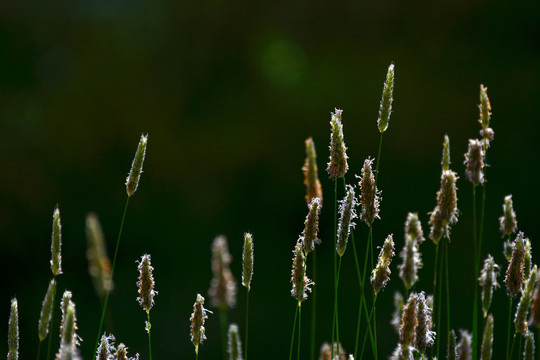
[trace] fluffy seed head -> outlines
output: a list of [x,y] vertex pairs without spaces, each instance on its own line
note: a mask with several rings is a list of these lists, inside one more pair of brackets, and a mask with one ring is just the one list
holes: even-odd
[[457,216],[458,212],[457,205],[457,191],[456,182],[458,178],[457,174],[450,170],[446,170],[448,171],[443,171],[441,181],[441,187],[437,195],[437,204],[440,208],[443,225],[447,226],[453,224],[457,223]]
[[116,349],[115,350],[114,343],[115,339],[113,335],[109,335],[107,336],[105,332],[101,338],[100,343],[98,347],[96,356],[96,360],[113,360],[115,359],[113,355],[115,353]]
[[315,244],[319,244],[320,240],[317,238],[319,229],[319,217],[321,206],[321,201],[318,197],[314,197],[308,206],[309,210],[304,223],[305,226],[302,234],[303,242],[304,249],[307,254],[315,249]]
[[319,360],[332,360],[332,354],[334,354],[334,359],[337,360],[347,360],[346,352],[345,351],[341,344],[335,343],[333,345],[333,350],[332,348],[328,342],[324,342],[321,347],[320,349],[320,353]]
[[432,308],[428,306],[424,292],[421,292],[418,296],[417,301],[418,299],[417,318],[418,324],[416,330],[415,341],[414,346],[419,353],[423,355],[428,347],[430,347],[434,344],[436,333],[431,330],[432,326]]
[[56,357],[59,360],[63,360],[80,359],[77,347],[79,338],[76,334],[77,327],[76,320],[75,309],[75,305],[70,299],[65,310],[64,316],[61,335],[61,343],[59,351]]
[[535,343],[534,342],[534,336],[533,332],[529,331],[526,335],[525,337],[526,339],[524,347],[523,355],[523,359],[526,360],[533,360],[534,358]]
[[401,320],[404,304],[404,300],[403,296],[400,292],[396,291],[394,294],[393,300],[394,306],[394,311],[392,315],[391,324],[394,328],[399,335],[401,324]]
[[253,273],[253,265],[254,257],[253,242],[252,233],[244,233],[244,242],[243,253],[242,257],[243,263],[242,284],[250,291],[250,284],[252,279]]
[[61,261],[61,245],[62,241],[61,228],[60,214],[59,209],[57,205],[53,213],[52,233],[51,250],[52,255],[50,263],[52,272],[54,276],[62,274]]
[[236,282],[230,269],[230,264],[232,260],[231,254],[229,253],[227,239],[221,235],[215,238],[212,244],[212,267],[213,277],[209,291],[212,306],[222,308],[233,307],[236,303]]
[[229,360],[243,360],[242,353],[242,349],[241,342],[239,334],[238,326],[235,324],[230,324],[228,331],[228,340]]
[[122,343],[120,343],[117,348],[116,354],[115,355],[115,359],[118,360],[138,360],[139,358],[139,354],[136,354],[135,357],[128,357],[127,350],[129,349]]
[[490,124],[491,115],[491,107],[489,99],[487,95],[487,87],[484,87],[481,83],[480,88],[480,103],[479,107],[480,113],[479,123],[481,124],[483,129],[487,129],[488,128]]
[[492,356],[493,334],[494,324],[493,315],[489,314],[486,321],[484,330],[483,339],[481,347],[480,360],[490,360]]
[[331,120],[331,136],[329,150],[330,148],[330,161],[327,166],[327,171],[331,179],[335,180],[344,176],[348,170],[348,165],[347,161],[348,157],[346,153],[347,148],[344,143],[343,128],[341,120],[343,110],[335,109],[335,113],[332,113]]
[[204,308],[204,298],[199,293],[193,306],[193,312],[190,318],[191,325],[190,330],[191,337],[191,341],[195,347],[195,352],[198,353],[198,346],[206,339],[204,323],[208,317],[206,313],[210,312]]
[[151,258],[149,254],[146,254],[142,256],[140,263],[138,261],[139,279],[137,283],[139,296],[137,300],[142,308],[148,313],[154,304],[154,296],[158,294],[154,289],[155,284],[153,276],[153,271],[154,269],[151,265]]
[[401,321],[400,334],[400,344],[403,349],[407,349],[413,345],[415,340],[416,330],[418,324],[417,313],[417,294],[412,292],[409,296],[407,303],[404,307]]
[[520,332],[524,337],[528,331],[527,318],[533,295],[533,293],[537,280],[538,275],[537,270],[537,266],[535,265],[531,274],[532,274],[528,279],[517,308],[514,321],[516,332]]
[[343,256],[347,246],[347,244],[351,229],[355,227],[355,223],[354,220],[357,216],[356,211],[357,202],[356,201],[354,189],[351,185],[347,185],[347,193],[344,199],[340,201],[339,212],[340,216],[338,224],[337,233],[337,240],[336,249],[339,256]]
[[54,300],[56,292],[56,283],[54,278],[50,281],[47,292],[43,301],[42,306],[40,317],[38,325],[38,335],[41,342],[47,337],[49,330],[49,326],[52,314],[54,304]]
[[[529,324],[531,326],[535,326],[539,327],[540,321],[540,296],[539,285],[540,281],[539,281],[534,291],[533,296],[530,313]],[[540,273],[539,275],[536,276],[540,276]]]
[[359,183],[360,193],[360,200],[362,211],[361,209],[360,219],[364,221],[369,227],[376,218],[380,219],[379,213],[380,197],[380,191],[376,188],[375,179],[372,169],[372,165],[373,159],[367,158],[364,162],[361,174],[361,179]]
[[517,227],[517,223],[516,214],[513,207],[512,195],[508,195],[504,197],[503,210],[503,216],[499,217],[500,229],[502,237],[511,235],[512,233],[516,231]]
[[430,231],[429,236],[435,244],[438,244],[443,235],[445,231],[445,226],[444,226],[440,208],[437,205],[434,210],[429,213],[430,217],[429,223],[431,227],[430,226]]
[[394,246],[393,237],[391,233],[386,239],[380,252],[377,264],[375,268],[372,273],[370,280],[374,288],[375,295],[377,295],[386,285],[390,278],[391,272],[389,268],[394,254]]
[[456,338],[454,330],[451,330],[448,336],[447,356],[447,360],[455,360],[457,359],[456,342]]
[[461,329],[460,332],[460,340],[457,345],[456,347],[457,353],[457,360],[471,360],[472,358],[472,335],[466,330]]
[[531,260],[532,255],[531,244],[530,240],[526,237],[524,240],[524,252],[525,250],[523,267],[524,269],[524,277],[525,281],[528,279],[531,273],[532,263],[532,258]]
[[402,263],[399,267],[399,277],[403,280],[405,288],[408,290],[418,281],[418,269],[422,268],[422,263],[418,246],[417,242],[413,240],[411,236],[408,234],[405,243],[400,255],[402,259]]
[[383,133],[387,130],[390,117],[392,109],[393,96],[394,80],[394,65],[393,63],[389,66],[383,90],[382,97],[380,104],[379,114],[377,124],[378,122],[378,127],[381,133]]
[[99,296],[103,298],[106,294],[108,292],[112,290],[114,286],[111,276],[111,264],[107,252],[103,232],[98,218],[95,213],[89,213],[86,218],[87,257],[89,265],[89,272],[92,278],[95,289]]
[[443,171],[449,170],[450,168],[451,161],[450,160],[450,146],[448,134],[444,136],[443,145],[443,150],[442,159],[441,163]]
[[524,236],[522,232],[519,232],[513,244],[513,250],[511,259],[506,272],[505,282],[506,286],[507,293],[510,297],[514,297],[521,289],[522,285],[524,281],[524,270],[525,248]]
[[62,337],[63,329],[67,313],[67,309],[69,304],[70,303],[72,298],[72,294],[71,291],[66,290],[65,292],[64,290],[63,296],[61,302],[61,308],[62,316],[60,328],[60,337]]
[[126,188],[128,196],[132,196],[137,189],[142,171],[147,145],[148,135],[142,134],[133,160],[130,172],[126,180]]
[[318,175],[317,156],[313,139],[311,137],[305,140],[306,158],[302,170],[304,174],[304,183],[306,186],[306,194],[305,198],[308,205],[310,204],[313,198],[318,197],[322,203],[323,196],[321,184]]
[[405,224],[405,236],[409,235],[419,244],[425,241],[421,224],[417,213],[408,212]]
[[486,317],[490,306],[493,292],[493,290],[499,287],[497,280],[500,270],[499,266],[495,263],[493,258],[489,253],[486,259],[485,258],[483,269],[481,270],[481,274],[479,278],[479,285],[483,287],[482,298],[484,318]]
[[475,139],[469,139],[468,147],[468,151],[465,155],[465,159],[464,163],[466,167],[465,173],[466,177],[472,184],[476,185],[480,184],[481,186],[484,182],[484,158],[485,154],[483,149],[483,145],[482,141]]
[[300,305],[302,301],[307,299],[308,294],[311,290],[310,286],[315,284],[306,276],[306,267],[305,256],[304,252],[302,248],[302,242],[299,240],[295,245],[292,269],[291,274],[291,284],[292,282],[291,296],[297,299]]
[[9,326],[8,333],[8,349],[7,360],[18,360],[19,342],[19,337],[18,314],[18,303],[16,298],[11,300],[11,308],[9,321],[8,328]]

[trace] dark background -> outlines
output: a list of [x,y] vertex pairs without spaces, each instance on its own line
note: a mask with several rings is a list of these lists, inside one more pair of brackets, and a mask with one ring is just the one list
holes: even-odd
[[[0,333],[6,339],[10,299],[16,295],[20,305],[21,359],[36,358],[38,313],[51,275],[49,268],[51,220],[56,203],[60,206],[63,228],[63,270],[56,299],[67,288],[74,292],[84,359],[91,358],[101,308],[87,271],[84,219],[89,210],[99,213],[111,258],[126,196],[124,183],[141,133],[149,133],[148,150],[140,187],[130,202],[115,275],[116,289],[109,301],[113,326],[106,328],[134,352],[148,358],[144,311],[137,305],[136,262],[144,252],[152,254],[158,296],[151,313],[154,359],[194,357],[189,337],[189,318],[197,292],[206,297],[211,277],[210,244],[217,233],[229,236],[233,273],[240,282],[243,232],[254,232],[255,268],[250,301],[250,355],[259,358],[286,358],[296,302],[290,296],[291,250],[302,229],[306,212],[302,172],[305,137],[314,136],[325,200],[322,216],[319,255],[317,348],[331,337],[332,274],[331,257],[333,185],[325,172],[328,153],[330,111],[341,107],[351,169],[346,178],[351,182],[367,156],[375,157],[380,139],[376,123],[383,82],[389,63],[395,62],[394,110],[384,140],[378,184],[383,193],[381,220],[374,224],[375,245],[393,232],[398,253],[403,245],[403,222],[408,211],[418,211],[427,235],[427,220],[438,188],[443,134],[450,135],[453,167],[458,173],[460,220],[451,233],[450,260],[453,329],[471,328],[473,272],[471,184],[464,179],[463,158],[468,138],[478,137],[479,84],[487,85],[492,105],[495,139],[488,154],[486,215],[483,257],[490,252],[506,271],[497,219],[505,195],[513,193],[519,226],[537,247],[540,230],[538,223],[538,97],[540,46],[538,13],[540,3],[532,1],[356,2],[336,1],[213,1],[140,1],[6,2],[0,3],[0,263],[3,281],[0,300]],[[343,259],[340,299],[341,337],[346,350],[353,352],[357,307],[356,281],[350,245]],[[403,289],[396,267],[402,260],[394,258],[391,283],[378,298],[379,357],[388,357],[398,340],[389,324],[393,291]],[[504,351],[508,299],[501,288],[494,293],[497,351]],[[200,346],[201,358],[218,358],[220,351],[218,312],[207,320],[208,341]],[[434,245],[429,240],[421,246],[425,263],[418,288],[431,292]],[[238,304],[228,315],[244,335],[245,288],[239,289]],[[358,224],[355,236],[362,250],[367,236],[366,225]],[[304,314],[303,358],[308,358],[308,316]],[[56,319],[52,349],[58,348]],[[7,353],[6,340],[1,340],[0,353]]]

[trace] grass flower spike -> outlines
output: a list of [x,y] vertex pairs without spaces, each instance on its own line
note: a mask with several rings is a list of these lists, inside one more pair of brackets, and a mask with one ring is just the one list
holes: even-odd
[[320,240],[317,238],[319,230],[319,217],[321,206],[321,201],[318,197],[314,197],[311,201],[309,205],[309,211],[304,223],[305,226],[302,234],[303,244],[306,255],[310,252],[314,250],[315,244],[319,244]]
[[376,188],[375,179],[372,169],[372,165],[373,159],[367,158],[364,162],[361,175],[361,179],[359,183],[360,193],[360,200],[362,211],[361,209],[360,219],[364,221],[370,227],[376,218],[380,219],[379,213],[380,193]]
[[139,280],[137,283],[139,296],[137,300],[142,308],[148,313],[154,304],[154,296],[157,295],[157,291],[153,290],[155,285],[153,275],[152,273],[154,269],[151,265],[151,259],[150,255],[146,254],[142,256],[140,263],[138,261]]
[[242,360],[241,341],[239,335],[238,326],[235,324],[230,324],[228,331],[229,358],[231,360]]
[[500,268],[494,261],[493,257],[489,253],[486,259],[485,258],[484,265],[479,279],[479,285],[483,287],[482,295],[482,299],[484,318],[487,316],[491,302],[493,290],[499,287],[497,280],[497,276],[499,275]]
[[491,112],[491,106],[490,101],[487,95],[487,88],[480,84],[480,103],[479,107],[480,115],[479,121],[482,127],[480,134],[484,139],[485,147],[488,148],[490,144],[494,137],[494,131],[489,127],[492,113]]
[[337,240],[336,249],[339,256],[342,257],[346,249],[348,240],[350,233],[352,227],[353,229],[355,225],[354,220],[357,216],[355,211],[357,204],[354,189],[351,185],[347,185],[347,193],[344,199],[340,201],[339,212],[340,216],[337,229]]
[[19,356],[19,335],[18,312],[18,303],[16,298],[11,300],[11,308],[9,321],[8,328],[8,349],[7,360],[18,360]]
[[499,219],[501,235],[503,236],[509,236],[517,230],[517,225],[516,214],[513,207],[512,195],[508,195],[504,197],[503,210],[503,215]]
[[408,212],[406,220],[405,225],[405,236],[410,235],[413,240],[420,244],[425,241],[421,224],[417,213]]
[[522,232],[519,232],[513,244],[513,250],[511,259],[506,272],[505,282],[506,286],[507,293],[510,297],[514,297],[521,289],[522,285],[524,281],[524,270],[525,248],[525,243],[523,237],[524,236]]
[[107,292],[112,290],[114,286],[111,276],[111,265],[107,253],[103,232],[98,218],[95,213],[89,213],[86,218],[86,236],[88,245],[86,254],[89,265],[89,272],[92,278],[94,286],[98,294],[102,299],[106,294]]
[[250,290],[250,284],[252,279],[253,273],[253,260],[254,262],[253,241],[252,234],[248,233],[244,233],[244,243],[242,259],[243,261],[243,265],[242,282],[243,286]]
[[204,309],[204,297],[198,294],[195,302],[193,306],[193,312],[190,318],[191,325],[190,329],[191,341],[195,347],[195,352],[198,353],[198,349],[199,345],[203,343],[204,340],[206,340],[205,329],[204,325],[205,321],[208,317],[206,313],[211,311]]
[[139,358],[139,354],[135,354],[137,355],[134,357],[128,357],[127,349],[128,351],[128,349],[126,345],[122,343],[120,343],[117,348],[117,350],[115,356],[115,360],[138,360]]
[[457,358],[456,342],[456,338],[454,330],[451,330],[448,336],[447,356],[447,360],[456,360]]
[[535,345],[534,340],[534,336],[533,332],[529,331],[525,337],[526,341],[525,342],[523,354],[523,359],[526,360],[533,360],[534,358]]
[[484,331],[482,344],[481,349],[480,360],[490,360],[492,356],[493,335],[494,325],[493,315],[489,314],[486,321]]
[[236,303],[236,283],[230,269],[230,265],[232,258],[229,252],[227,240],[224,236],[219,236],[214,239],[212,246],[212,267],[213,277],[209,291],[211,302],[214,307],[222,308],[233,307]]
[[313,139],[311,137],[305,140],[306,156],[305,162],[302,168],[304,175],[304,183],[306,186],[306,194],[305,198],[308,205],[310,204],[313,198],[318,197],[322,203],[322,199],[323,199],[321,183],[318,176],[317,156]]
[[382,97],[380,105],[378,120],[377,122],[380,132],[383,133],[387,130],[390,117],[392,109],[393,96],[394,80],[394,65],[393,63],[389,66],[388,70],[385,83],[384,85]]
[[103,334],[101,338],[99,346],[97,350],[96,360],[110,360],[114,359],[113,353],[114,354],[115,353],[114,340],[115,340],[114,336],[110,335]]
[[50,282],[46,295],[43,301],[42,306],[40,317],[38,325],[38,334],[40,341],[43,341],[47,336],[49,332],[49,327],[52,315],[54,303],[54,299],[56,291],[56,282],[54,278]]
[[61,259],[61,248],[62,240],[61,227],[60,214],[58,206],[56,206],[53,215],[52,233],[51,250],[52,255],[50,263],[51,263],[51,269],[54,276],[62,274]]
[[416,330],[418,323],[417,308],[418,310],[417,301],[418,298],[416,293],[410,293],[407,303],[404,307],[401,320],[400,334],[400,344],[403,349],[407,349],[411,347],[415,342]]
[[465,159],[464,163],[466,167],[465,173],[466,177],[472,184],[477,185],[482,185],[484,182],[484,158],[485,154],[483,149],[483,145],[481,141],[474,139],[469,139],[468,151],[465,155]]
[[331,120],[331,136],[329,150],[330,148],[330,161],[327,166],[327,171],[331,179],[335,180],[344,176],[348,170],[347,156],[346,152],[347,148],[344,142],[343,128],[341,120],[343,110],[335,109],[335,113],[332,113]]
[[403,249],[400,254],[403,262],[399,267],[399,275],[403,281],[405,287],[407,291],[418,281],[418,269],[422,268],[422,263],[418,246],[417,242],[413,240],[411,236],[407,234],[407,237]]
[[449,170],[450,168],[451,161],[450,160],[450,146],[448,134],[444,136],[443,145],[443,152],[442,161],[441,163],[443,171]]
[[371,282],[374,288],[375,295],[377,295],[385,286],[389,280],[391,272],[390,269],[391,260],[394,255],[394,244],[392,235],[389,235],[386,239],[380,252],[376,268],[372,271]]
[[515,326],[515,330],[524,336],[527,334],[528,330],[527,318],[533,295],[533,293],[538,277],[537,266],[535,265],[529,278],[527,282],[516,311],[514,322]]
[[531,326],[533,326],[540,327],[540,281],[538,281],[536,287],[534,291],[533,296],[530,313],[529,324]]
[[471,360],[472,358],[472,335],[466,330],[461,329],[463,330],[460,330],[460,340],[457,345],[456,347],[457,353],[457,360]]
[[417,316],[418,326],[417,324],[414,347],[422,356],[426,351],[426,349],[434,344],[436,333],[431,330],[432,326],[432,308],[428,306],[424,291],[418,294],[417,302],[418,300]]
[[70,299],[67,304],[66,311],[64,315],[62,330],[61,335],[61,345],[59,351],[57,355],[57,359],[64,360],[79,359],[78,350],[76,346],[78,345],[78,337],[76,333],[77,328],[75,312],[75,305]]
[[135,156],[133,160],[130,172],[126,180],[126,188],[128,196],[131,197],[136,191],[138,187],[139,182],[143,167],[147,145],[148,135],[141,135],[141,136]]
[[294,253],[292,269],[291,274],[291,285],[292,283],[291,295],[298,300],[299,304],[308,297],[308,294],[311,290],[310,286],[315,284],[306,276],[306,262],[305,255],[303,250],[301,241],[298,241],[295,246]]

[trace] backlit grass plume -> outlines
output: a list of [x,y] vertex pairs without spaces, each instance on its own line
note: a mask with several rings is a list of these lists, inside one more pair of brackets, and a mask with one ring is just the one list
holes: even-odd
[[494,326],[494,322],[493,315],[489,314],[486,320],[484,331],[482,344],[481,347],[480,360],[490,360],[492,356],[493,334]]
[[253,239],[251,233],[244,233],[244,240],[243,253],[242,257],[243,263],[242,283],[249,291],[253,273],[253,262],[254,258],[253,245]]
[[525,343],[523,353],[523,359],[526,360],[533,360],[534,358],[535,345],[534,340],[534,336],[533,332],[529,331],[525,337]]
[[405,236],[409,235],[419,244],[425,241],[421,224],[417,213],[408,212],[405,224],[405,231],[404,229]]
[[432,308],[428,305],[424,291],[417,296],[417,320],[418,322],[416,330],[414,346],[417,351],[422,355],[426,352],[427,348],[432,346],[434,344],[436,333],[431,330],[433,324],[432,321]]
[[128,196],[131,197],[137,190],[141,175],[147,146],[148,136],[143,134],[140,139],[132,164],[130,172],[126,180],[126,188]]
[[193,313],[191,314],[190,321],[191,324],[190,329],[191,341],[195,347],[196,354],[198,354],[198,349],[199,345],[203,343],[204,340],[206,340],[205,329],[204,325],[205,321],[208,317],[206,313],[211,311],[204,309],[204,297],[197,293],[196,301],[193,306]]
[[392,109],[393,96],[394,80],[394,65],[393,63],[389,66],[383,90],[382,98],[380,104],[379,114],[377,123],[379,129],[382,134],[387,130],[390,117]]
[[418,319],[417,312],[418,308],[417,301],[418,297],[416,293],[411,293],[406,304],[403,309],[399,337],[399,341],[401,348],[406,350],[412,347],[415,341],[416,330],[418,323]]
[[531,243],[529,239],[528,238],[524,238],[524,246],[525,250],[523,266],[524,270],[524,277],[525,281],[528,279],[531,273],[532,263],[532,258],[531,260],[532,254]]
[[151,255],[145,254],[138,263],[139,279],[137,283],[139,296],[137,300],[142,308],[148,313],[149,313],[154,304],[154,298],[157,293],[154,289],[155,284],[153,276],[153,271],[154,269],[151,264]]
[[43,301],[38,326],[38,334],[40,341],[43,341],[47,336],[49,332],[49,327],[52,315],[54,303],[54,299],[56,291],[56,282],[54,278],[50,281],[47,292]]
[[235,324],[229,324],[228,334],[229,360],[243,360],[242,355],[241,342],[239,334],[238,326]]
[[466,177],[472,184],[477,185],[482,185],[484,182],[484,153],[483,144],[480,140],[474,139],[469,139],[468,147],[468,151],[465,155],[465,159],[464,163],[466,167],[465,173]]
[[65,290],[62,297],[61,304],[61,309],[62,315],[60,329],[60,337],[62,337],[63,329],[67,314],[68,306],[71,301],[72,297],[72,295],[71,291],[67,290]]
[[92,278],[94,286],[98,295],[102,298],[106,295],[107,292],[112,290],[114,286],[111,276],[111,265],[107,253],[104,236],[98,217],[95,213],[89,213],[86,218],[87,257],[89,265],[89,272]]
[[391,272],[390,267],[391,262],[394,255],[394,244],[392,235],[389,235],[386,239],[380,252],[376,268],[372,272],[371,278],[370,279],[373,286],[375,295],[377,295],[385,286],[389,280]]
[[334,355],[334,359],[337,360],[347,360],[347,356],[345,350],[340,343],[334,343],[333,346],[333,350],[332,348],[328,342],[324,342],[321,347],[320,349],[320,353],[319,360],[332,360],[332,352]]
[[456,360],[457,358],[456,343],[456,338],[454,330],[451,330],[449,334],[448,335],[447,354],[447,360]]
[[479,281],[479,285],[483,287],[482,295],[483,313],[485,318],[488,313],[493,293],[493,289],[500,287],[497,281],[497,277],[499,274],[500,268],[494,261],[493,257],[489,253],[487,257],[484,261],[484,265],[480,275]]
[[227,240],[224,236],[220,235],[214,239],[212,246],[212,267],[213,277],[209,291],[209,295],[211,300],[211,304],[215,307],[222,308],[234,307],[236,303],[236,283],[230,269],[230,265],[232,258],[229,252]]
[[407,291],[418,281],[418,270],[422,267],[422,263],[418,246],[417,242],[409,235],[407,235],[404,246],[400,254],[401,260],[402,258],[402,263],[398,266],[399,270],[399,275],[402,280]]
[[364,162],[361,174],[361,179],[359,183],[360,193],[360,198],[361,210],[360,219],[365,222],[370,227],[375,219],[380,219],[379,213],[380,193],[376,187],[375,180],[372,169],[372,165],[373,159],[367,158]]
[[535,265],[528,280],[524,289],[517,308],[514,320],[515,330],[525,337],[528,331],[527,317],[533,296],[533,292],[538,278],[537,266]]
[[340,214],[337,230],[337,240],[336,249],[339,256],[342,257],[346,249],[348,240],[351,230],[355,226],[354,219],[357,217],[356,212],[357,201],[355,195],[354,188],[350,185],[346,185],[347,192],[345,198],[340,202],[339,211],[339,216]]
[[101,338],[100,343],[97,350],[96,360],[113,360],[114,358],[113,354],[114,354],[116,350],[114,346],[114,340],[115,340],[114,336],[110,335],[108,336],[104,333]]
[[450,144],[448,135],[445,134],[443,142],[443,152],[442,159],[441,163],[443,171],[449,170],[451,162],[450,157]]
[[533,296],[530,313],[529,324],[531,326],[533,326],[540,327],[540,281],[538,281],[536,287],[534,291]]
[[76,333],[77,328],[75,310],[75,304],[69,299],[64,316],[62,329],[61,336],[61,343],[59,351],[57,355],[57,360],[65,360],[80,359],[77,347],[78,343],[78,337]]
[[482,127],[480,134],[484,139],[485,147],[488,148],[490,144],[494,137],[494,131],[489,127],[492,113],[491,112],[491,106],[490,101],[487,95],[487,88],[480,84],[480,99],[479,110],[480,114],[479,121]]
[[499,219],[501,235],[503,236],[509,236],[516,231],[517,227],[517,223],[516,214],[513,207],[512,195],[508,195],[504,197],[503,210],[503,215]]
[[347,161],[348,157],[346,153],[347,148],[344,142],[343,128],[341,120],[343,110],[335,109],[335,112],[331,116],[331,136],[329,150],[330,148],[330,160],[327,166],[327,171],[331,179],[335,180],[344,176],[348,170],[348,165]]
[[139,358],[139,354],[136,354],[135,357],[128,357],[128,353],[127,351],[128,349],[126,345],[122,343],[120,343],[117,348],[115,356],[115,360],[138,360]]
[[295,246],[294,252],[293,262],[290,281],[292,285],[291,294],[294,298],[298,300],[299,304],[303,301],[306,300],[311,289],[310,287],[314,284],[306,275],[306,260],[301,241],[298,241]]
[[11,308],[8,326],[8,349],[7,360],[18,360],[19,356],[19,334],[18,307],[18,303],[16,298],[11,300]]
[[472,358],[472,335],[466,330],[461,329],[460,331],[459,329],[460,335],[460,340],[457,344],[456,348],[457,352],[457,360],[471,360]]
[[521,289],[522,285],[524,281],[524,270],[525,248],[524,236],[522,232],[519,232],[513,244],[513,250],[511,259],[506,272],[505,282],[507,294],[511,297],[514,297]]
[[321,183],[319,179],[318,173],[317,158],[314,141],[312,137],[305,140],[306,158],[302,170],[304,174],[304,183],[306,186],[306,194],[305,198],[308,205],[310,204],[313,198],[318,197],[322,203],[323,197]]
[[60,214],[59,209],[57,205],[53,213],[52,233],[51,250],[52,255],[50,263],[51,263],[51,269],[54,276],[62,274],[61,259],[61,246],[62,242],[61,225]]
[[437,204],[434,210],[430,214],[430,226],[431,224],[430,238],[437,244],[442,237],[443,236],[449,237],[450,225],[455,224],[457,221],[458,208],[457,210],[457,191],[456,182],[458,178],[457,174],[451,170],[446,170],[442,172],[440,189],[437,193]]
[[319,230],[319,216],[321,208],[321,201],[318,197],[314,197],[308,206],[309,210],[304,223],[304,229],[302,235],[304,249],[307,254],[315,249],[315,244],[319,244],[320,240],[317,238]]

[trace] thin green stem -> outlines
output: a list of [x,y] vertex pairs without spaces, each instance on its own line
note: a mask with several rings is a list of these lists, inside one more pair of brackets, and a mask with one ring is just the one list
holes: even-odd
[[377,297],[375,294],[373,301],[373,334],[375,339],[374,342],[374,352],[375,360],[378,360],[378,356],[377,337],[377,333],[376,314],[376,303]]
[[510,297],[509,302],[508,318],[507,327],[507,334],[506,353],[506,359],[509,360],[510,356],[509,351],[510,342],[511,328],[511,323],[512,307],[512,303],[513,299],[514,298]]
[[[433,312],[434,316],[438,316],[437,315],[438,308],[437,303],[438,298],[437,293],[437,277],[439,250],[439,243],[438,241],[435,245],[435,258],[434,256],[435,261],[433,271],[434,275],[433,280]],[[438,346],[439,340],[439,336],[436,336],[436,346],[431,347],[431,355],[433,358],[433,352]],[[407,297],[405,300],[409,299]],[[439,321],[437,321],[438,325]],[[407,296],[409,295],[408,293]]]
[[[443,256],[444,248],[443,248],[439,257],[441,258],[437,260],[438,264],[438,281],[437,288],[438,286],[437,295],[437,302],[438,300],[437,307],[437,345],[436,349],[437,355],[437,359],[441,358],[440,357],[440,346],[441,340],[440,342],[441,335],[440,328],[440,324],[442,301],[442,284],[443,260],[444,260]],[[444,241],[444,239],[441,240]]]
[[[334,246],[331,250],[333,258],[334,282],[334,289],[336,289],[337,262],[337,256],[335,247],[337,240],[337,178],[334,182],[334,237],[333,246]],[[334,301],[334,306],[332,323],[331,352],[331,358],[334,359],[334,345],[333,347],[335,337],[336,315],[336,304]]]
[[340,340],[339,331],[339,321],[338,300],[338,293],[340,273],[342,259],[341,255],[339,258],[337,274],[334,298],[335,304],[336,324],[336,341],[339,345]]
[[[116,245],[110,276],[110,281],[112,281],[114,273],[119,247],[121,236],[123,229],[124,224],[128,206],[130,198],[128,195],[126,201],[118,235]],[[107,289],[103,306],[102,311],[100,322],[96,339],[96,343],[95,345],[93,358],[95,359],[97,350],[99,344],[100,336],[107,307],[109,295],[110,293],[110,289]]]
[[245,360],[249,359],[248,358],[248,331],[249,327],[248,327],[249,307],[249,294],[250,292],[248,288],[246,288],[246,312],[245,331],[245,345],[244,354]]
[[42,342],[40,339],[37,352],[37,360],[39,360],[40,356],[41,346],[42,346]]
[[196,355],[196,360],[198,360],[198,349],[195,351]]
[[472,189],[473,211],[473,236],[475,263],[475,274],[473,287],[474,291],[473,304],[473,333],[472,342],[473,340],[472,349],[472,359],[476,360],[477,356],[477,347],[478,342],[477,338],[478,328],[478,291],[477,287],[478,271],[478,261],[477,263],[478,255],[477,243],[476,208],[476,184],[473,184]]
[[299,306],[296,307],[296,309],[293,324],[291,339],[290,350],[289,356],[289,360],[292,360],[292,356],[294,340],[294,336],[295,332],[296,324],[298,316],[298,312]]
[[[316,315],[317,315],[316,311],[317,305],[316,307],[317,293],[317,286],[314,286],[312,293],[312,301],[311,324],[311,330],[310,339],[311,337],[310,350],[311,360],[315,360],[315,344],[316,322]],[[312,257],[313,261],[312,260],[313,266],[313,280],[316,285],[317,281],[317,264],[316,249],[311,252],[313,253]],[[247,360],[247,354],[245,359]]]
[[518,333],[514,333],[513,339],[512,341],[512,345],[510,351],[510,357],[509,359],[511,360],[513,356],[514,347],[516,338],[516,334]]
[[375,308],[376,296],[374,297],[374,301],[373,303],[369,314],[367,314],[367,307],[366,310],[367,325],[367,329],[364,335],[364,336],[360,358],[361,359],[363,359],[363,356],[368,332],[369,332],[372,344],[372,348],[374,356],[374,357],[378,357],[377,356],[376,350],[377,351],[376,343],[374,345],[374,343],[373,334],[371,328],[371,321],[372,317],[374,314]]
[[297,354],[297,360],[300,360],[301,341],[301,302],[299,302],[298,305],[298,335]]
[[486,183],[484,183],[482,187],[482,197],[480,222],[479,237],[478,254],[478,258],[480,258],[481,254],[483,235],[484,222],[485,208],[486,188]]
[[147,311],[147,327],[146,327],[148,335],[149,354],[149,359],[152,360],[151,342],[151,325],[149,311]]
[[376,164],[375,177],[375,185],[377,184],[379,171],[379,166],[381,154],[383,138],[383,133],[381,133],[380,138],[380,140],[378,152]]
[[445,271],[446,293],[446,304],[447,310],[446,308],[447,318],[447,334],[450,334],[450,301],[449,280],[449,273],[448,254],[449,250],[448,247],[450,240],[451,239],[447,238],[448,241],[444,243],[445,267]]
[[222,352],[223,360],[227,360],[227,341],[228,335],[227,337],[228,328],[227,330],[228,324],[227,307],[225,306],[220,306],[220,322],[221,334]]

